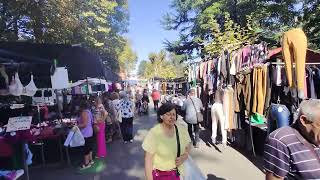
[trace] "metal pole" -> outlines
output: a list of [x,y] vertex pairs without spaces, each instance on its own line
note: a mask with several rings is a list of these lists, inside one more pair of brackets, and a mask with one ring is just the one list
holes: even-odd
[[59,106],[60,102],[58,92],[58,90],[55,90],[56,96],[56,100],[58,108],[59,119],[62,119],[62,115],[61,110],[62,112],[60,105]]

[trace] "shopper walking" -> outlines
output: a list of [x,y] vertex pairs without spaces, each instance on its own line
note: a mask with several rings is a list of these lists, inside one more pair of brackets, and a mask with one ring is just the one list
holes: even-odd
[[80,104],[80,114],[78,119],[77,120],[79,129],[81,130],[82,136],[83,134],[85,140],[85,144],[82,148],[83,153],[84,157],[84,161],[80,168],[81,169],[86,169],[90,167],[93,163],[92,152],[94,140],[93,135],[93,124],[94,119],[92,114],[90,110],[89,104],[86,100],[82,100]]
[[[105,109],[104,104],[103,106],[102,101],[98,96],[95,100],[94,114],[95,120],[95,126],[97,126],[96,138],[97,142],[97,155],[96,153],[97,158],[102,158],[106,157],[106,144],[105,133],[106,121],[108,114],[108,113]],[[111,123],[110,121],[109,123]]]
[[142,96],[143,98],[142,92],[139,92],[141,91],[137,89],[136,91],[135,98],[135,105],[136,113],[140,113],[141,107],[142,101],[141,103],[142,99]]
[[153,100],[154,106],[154,107],[155,112],[158,108],[161,95],[159,91],[155,89],[153,89],[151,96]]
[[108,92],[105,92],[102,96],[102,102],[104,106],[106,111],[107,111],[108,115],[106,118],[105,127],[105,135],[106,143],[108,143],[112,142],[112,138],[114,133],[113,123],[114,123],[112,119],[112,112],[111,105],[110,96]]
[[121,121],[122,123],[121,109],[117,110],[116,107],[119,106],[120,100],[119,94],[117,92],[113,92],[112,94],[111,92],[109,106],[112,122],[112,128],[113,134],[112,136],[113,140],[116,139],[122,138],[120,124]]
[[124,143],[133,142],[133,125],[134,109],[134,105],[133,103],[126,92],[125,91],[121,91],[120,94],[120,98],[121,98],[120,102],[116,107],[117,109],[121,111],[122,120],[121,125],[121,130]]
[[264,167],[266,171],[266,180],[300,179],[320,179],[320,152],[319,148],[320,142],[320,100],[311,99],[313,100],[307,100],[302,102],[299,109],[298,118],[292,126],[283,127],[271,133],[267,139],[265,146],[264,157]]
[[[177,117],[176,109],[174,104],[170,103],[164,103],[159,109],[157,115],[159,124],[155,125],[148,133],[143,142],[142,147],[145,152],[145,175],[147,180],[161,180],[165,179],[176,180],[180,180],[179,173],[182,177],[184,174],[184,169],[183,164],[187,159],[190,152],[191,146],[191,141],[186,128],[180,125],[176,125]],[[180,144],[180,155],[181,156],[177,157],[178,148],[178,144]]]
[[195,90],[193,89],[191,89],[188,94],[189,96],[185,101],[183,105],[182,110],[184,110],[186,114],[185,117],[185,121],[187,122],[188,126],[188,130],[189,134],[195,148],[196,146],[196,149],[199,145],[198,144],[200,140],[199,133],[200,129],[199,122],[202,122],[204,118],[199,115],[201,112],[203,108],[203,106],[201,100],[195,96]]

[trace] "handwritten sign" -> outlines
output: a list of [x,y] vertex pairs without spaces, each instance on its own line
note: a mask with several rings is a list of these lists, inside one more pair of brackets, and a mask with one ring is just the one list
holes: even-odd
[[22,117],[17,117],[9,118],[9,120],[7,126],[6,132],[11,132],[15,131],[26,130],[30,129],[32,118],[32,116],[20,116]]

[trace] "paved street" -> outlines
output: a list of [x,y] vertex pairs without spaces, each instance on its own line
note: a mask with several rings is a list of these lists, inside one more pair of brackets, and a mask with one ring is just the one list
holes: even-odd
[[[105,161],[96,162],[93,172],[80,173],[75,167],[67,168],[63,166],[59,167],[55,166],[43,168],[31,168],[30,173],[30,180],[56,180],[60,179],[73,180],[139,180],[144,179],[144,171],[143,152],[141,145],[143,139],[147,132],[156,122],[156,114],[151,112],[149,116],[144,116],[135,119],[134,127],[135,131],[135,142],[132,144],[123,144],[122,141],[117,141],[107,145],[108,155]],[[214,147],[214,146],[209,147],[203,142],[201,142],[200,149],[193,149],[192,156],[204,174],[207,176],[208,180],[257,180],[264,179],[263,173],[243,155],[231,147],[224,148],[221,146]],[[179,122],[185,124],[180,119]]]

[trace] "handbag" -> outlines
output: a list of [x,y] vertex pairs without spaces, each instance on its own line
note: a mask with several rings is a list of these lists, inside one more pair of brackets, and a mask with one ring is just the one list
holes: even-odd
[[[152,175],[153,173],[153,180],[180,180],[180,174],[178,169],[177,166],[175,170],[167,171],[153,170]],[[180,142],[178,129],[176,125],[175,126],[175,130],[177,142],[177,157],[180,157]]]
[[69,147],[69,146],[71,147],[75,147],[84,146],[85,142],[85,140],[83,136],[80,131],[80,129],[76,126],[75,125],[69,133],[66,140],[65,139],[64,146]]
[[193,100],[192,99],[190,96],[190,100],[191,100],[193,105],[196,112],[196,113],[197,122],[199,123],[203,122],[203,114],[200,109],[200,112],[198,112]]

